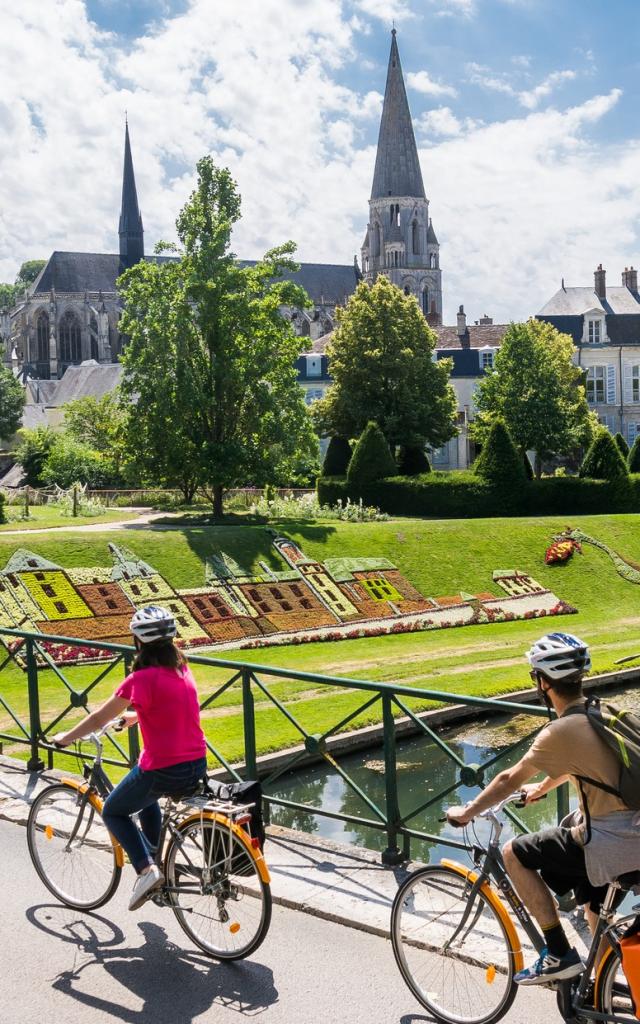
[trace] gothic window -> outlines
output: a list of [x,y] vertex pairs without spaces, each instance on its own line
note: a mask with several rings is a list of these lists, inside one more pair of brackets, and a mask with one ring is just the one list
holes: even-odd
[[63,363],[79,363],[81,360],[81,329],[79,321],[76,315],[71,311],[67,311],[63,316],[60,322],[59,333],[60,358]]
[[406,296],[410,295],[410,289],[408,285],[405,285],[404,288],[404,293]]
[[412,246],[413,254],[419,254],[420,250],[419,241],[419,231],[418,224],[415,219],[412,223]]
[[379,256],[381,251],[381,238],[380,225],[376,223],[374,230],[374,249],[373,256]]
[[90,358],[99,361],[98,346],[98,327],[96,319],[93,315],[90,320]]
[[397,250],[394,253],[394,263],[397,268],[399,261],[399,254]]
[[429,313],[429,296],[428,289],[425,287],[422,292],[422,309],[425,316]]
[[36,345],[35,360],[38,362],[48,362],[49,358],[49,317],[47,313],[42,311],[37,318],[36,331]]
[[310,323],[306,317],[302,317],[299,329],[299,336],[310,336]]

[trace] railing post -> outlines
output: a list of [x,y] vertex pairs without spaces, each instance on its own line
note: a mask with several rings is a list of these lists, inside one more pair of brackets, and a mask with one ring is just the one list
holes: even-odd
[[570,813],[569,796],[569,786],[566,782],[556,789],[557,797],[557,821],[558,825]]
[[[139,730],[137,724],[127,730],[128,738],[129,763],[132,768],[138,761],[140,753],[140,749]],[[128,651],[124,656],[125,677],[130,673],[132,662],[132,654]]]
[[243,668],[241,672],[243,708],[243,719],[245,754],[245,769],[247,779],[257,779],[257,767],[254,700],[251,684],[251,669]]
[[27,763],[28,771],[43,771],[44,763],[40,756],[39,747],[39,740],[41,733],[38,680],[38,670],[35,649],[35,643],[32,637],[27,637],[25,641],[26,651],[27,678],[29,711],[29,723],[31,750],[31,755]]
[[382,854],[382,863],[390,866],[402,863],[403,855],[397,844],[398,824],[400,815],[399,811],[397,777],[395,724],[392,707],[392,699],[390,694],[382,693],[383,724],[383,735],[385,770],[387,837],[388,845]]

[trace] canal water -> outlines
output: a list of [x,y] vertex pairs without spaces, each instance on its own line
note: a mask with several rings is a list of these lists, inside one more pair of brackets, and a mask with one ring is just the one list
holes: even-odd
[[[428,738],[417,736],[398,743],[397,754],[400,811],[403,816],[454,784],[460,768]],[[271,795],[357,817],[374,818],[374,814],[330,765],[323,763],[285,775],[266,791]],[[484,721],[475,721],[441,733],[442,737],[466,764],[482,764],[540,727],[544,720],[522,715],[513,718],[493,717]],[[387,844],[385,833],[371,828],[272,805],[271,822],[328,839],[374,850],[383,850]],[[339,765],[364,793],[383,811],[385,803],[385,783],[383,753],[381,748],[338,757]],[[408,827],[439,836],[461,839],[460,831],[440,821],[448,804],[464,803],[478,793],[477,789],[460,787],[411,820]],[[548,798],[516,812],[531,831],[556,824],[556,796],[553,792]],[[640,711],[640,687],[603,693],[603,697],[631,710]],[[414,838],[411,845],[412,858],[436,860],[452,852],[445,844],[427,847]],[[529,746],[525,742],[521,747],[500,759],[495,767],[486,773],[485,782],[495,773],[515,763]],[[478,835],[486,838],[487,825],[478,822]],[[512,832],[508,823],[503,834],[505,840]],[[572,807],[576,803],[571,791]]]

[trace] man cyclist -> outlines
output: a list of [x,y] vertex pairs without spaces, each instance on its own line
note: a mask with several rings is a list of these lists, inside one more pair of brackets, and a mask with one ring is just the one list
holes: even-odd
[[[514,980],[521,985],[544,984],[578,975],[584,968],[576,949],[570,946],[559,918],[557,904],[552,893],[561,896],[573,889],[593,932],[608,883],[623,873],[640,869],[640,813],[629,809],[611,790],[617,790],[620,766],[615,755],[581,712],[584,707],[582,680],[592,666],[587,645],[571,634],[552,633],[539,639],[526,654],[540,697],[558,715],[537,735],[529,751],[515,766],[498,774],[476,798],[463,807],[450,808],[446,814],[450,823],[461,826],[520,788],[528,804],[569,780],[577,787],[581,813],[555,828],[513,838],[502,849],[506,869],[524,903],[542,929],[547,944],[536,963],[517,973]],[[547,775],[541,782],[527,783],[542,771]],[[610,790],[583,781],[585,776]]]

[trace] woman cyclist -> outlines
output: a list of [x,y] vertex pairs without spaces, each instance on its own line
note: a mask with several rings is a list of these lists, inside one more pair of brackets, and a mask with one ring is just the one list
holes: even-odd
[[[103,727],[131,707],[133,711],[124,716],[128,727],[139,722],[144,744],[138,763],[115,788],[104,803],[103,818],[107,828],[124,849],[138,875],[129,904],[129,910],[137,909],[161,882],[162,876],[155,861],[161,828],[161,814],[158,797],[184,794],[195,789],[206,772],[206,745],[200,722],[198,697],[194,679],[183,656],[174,643],[176,627],[173,615],[163,607],[150,605],[136,612],[130,625],[137,651],[131,673],[104,704],[71,730],[55,735],[53,742],[62,747]],[[138,811],[140,828],[133,822],[132,815]]]

